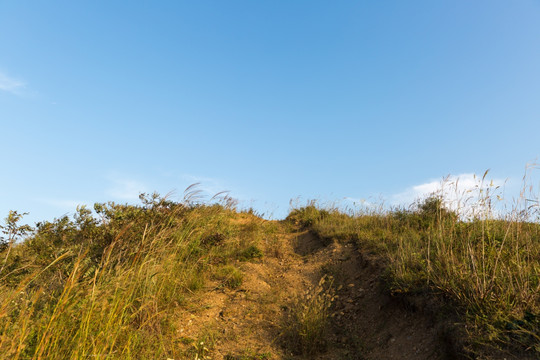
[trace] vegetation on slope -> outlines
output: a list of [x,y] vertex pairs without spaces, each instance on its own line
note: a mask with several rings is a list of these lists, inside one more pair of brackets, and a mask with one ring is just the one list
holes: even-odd
[[530,221],[530,215],[511,213],[507,219],[496,219],[488,216],[463,219],[458,212],[448,210],[444,205],[443,199],[435,195],[407,210],[399,209],[354,214],[330,208],[320,208],[314,203],[292,211],[287,219],[304,226],[321,238],[355,242],[365,249],[384,255],[388,263],[386,283],[392,294],[402,296],[421,296],[438,299],[440,303],[439,311],[456,313],[462,317],[467,334],[468,349],[472,355],[503,348],[509,351],[540,355],[540,224]]
[[[23,214],[11,211],[3,224],[0,245],[0,357],[8,359],[120,358],[125,359],[200,359],[208,357],[217,338],[210,328],[198,338],[182,336],[185,321],[178,309],[197,309],[197,295],[218,288],[239,291],[247,274],[242,265],[252,265],[269,253],[274,258],[262,272],[280,270],[281,274],[267,274],[268,283],[278,287],[289,268],[283,264],[285,260],[299,268],[305,259],[304,254],[290,254],[285,257],[283,243],[272,242],[278,229],[295,233],[300,226],[317,236],[323,246],[333,243],[354,244],[363,251],[378,254],[387,269],[383,280],[388,291],[396,297],[435,299],[437,310],[444,316],[450,314],[462,322],[458,327],[464,330],[463,344],[471,357],[491,355],[504,352],[532,357],[540,355],[540,227],[534,207],[497,216],[487,210],[466,217],[457,209],[451,210],[437,194],[408,209],[399,209],[355,212],[319,207],[314,202],[292,211],[280,225],[233,209],[227,198],[220,204],[198,204],[195,191],[182,202],[173,202],[156,195],[141,195],[142,205],[95,204],[93,212],[81,206],[75,215],[37,224],[35,229],[20,224]],[[315,282],[291,295],[295,302],[280,298],[283,294],[272,288],[259,301],[280,302],[273,308],[288,312],[274,340],[283,342],[284,353],[313,357],[328,346],[328,320],[335,315],[336,292],[345,284],[335,283],[322,272],[313,275]],[[272,358],[269,352],[257,353],[248,349],[240,355],[227,355],[223,358]],[[321,265],[329,259],[320,258]]]
[[242,281],[242,274],[236,267],[239,262],[248,261],[261,255],[257,245],[259,233],[265,230],[252,223],[240,224],[233,222],[239,215],[223,205],[192,205],[188,202],[174,203],[155,195],[142,197],[143,205],[95,204],[96,219],[86,207],[79,208],[73,219],[66,217],[50,222],[39,223],[33,234],[20,244],[14,242],[16,238],[31,229],[18,226],[19,214],[12,212],[4,228],[5,244],[0,255],[0,352],[2,358],[18,359],[117,358],[127,359],[180,358],[199,356],[208,349],[198,340],[187,340],[177,335],[180,324],[176,319],[175,308],[193,306],[188,299],[210,281],[224,287],[238,287]]

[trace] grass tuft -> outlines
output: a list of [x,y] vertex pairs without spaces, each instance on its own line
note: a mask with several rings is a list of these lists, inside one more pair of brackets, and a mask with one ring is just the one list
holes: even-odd
[[329,319],[331,315],[331,307],[336,297],[332,277],[323,276],[315,287],[311,287],[306,291],[298,296],[291,307],[291,310],[284,326],[284,337],[286,345],[293,353],[305,355],[312,355],[325,349]]

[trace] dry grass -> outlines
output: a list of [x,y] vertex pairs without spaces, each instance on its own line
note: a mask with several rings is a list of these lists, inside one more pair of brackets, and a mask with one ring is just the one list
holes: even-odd
[[6,259],[0,279],[0,359],[62,359],[115,358],[130,359],[153,358],[205,358],[211,345],[208,341],[183,344],[176,331],[183,325],[177,321],[175,309],[188,303],[191,296],[205,285],[213,273],[228,287],[238,287],[242,280],[242,273],[231,264],[258,255],[256,245],[259,240],[233,221],[238,214],[222,205],[195,205],[187,203],[174,203],[158,197],[146,198],[143,207],[111,204],[97,204],[96,209],[101,219],[92,218],[86,209],[80,209],[74,220],[65,218],[40,225],[33,236],[22,243],[4,250]]
[[537,202],[531,200],[531,196],[521,196],[528,206],[518,202],[511,211],[503,212],[496,208],[497,192],[488,186],[479,189],[476,197],[471,197],[457,206],[446,203],[441,194],[436,194],[408,209],[392,209],[384,211],[353,213],[332,208],[321,209],[311,202],[307,207],[293,210],[287,219],[304,225],[320,237],[356,242],[363,247],[384,255],[388,261],[388,275],[387,284],[391,292],[402,295],[419,294],[437,299],[462,315],[468,334],[467,345],[472,354],[503,348],[514,351],[540,355],[540,230]]
[[329,319],[331,315],[331,307],[336,297],[333,285],[333,280],[331,277],[323,276],[315,287],[310,287],[303,293],[298,296],[291,307],[289,315],[284,326],[284,338],[288,348],[297,354],[312,355],[323,350],[326,345],[327,332]]
[[[163,358],[204,358],[210,355],[219,335],[208,329],[189,339],[178,335],[184,325],[177,309],[196,309],[190,301],[210,283],[215,287],[238,288],[244,279],[242,261],[259,261],[263,249],[277,258],[283,257],[276,223],[264,221],[248,213],[239,213],[231,209],[233,202],[225,197],[221,205],[203,205],[195,188],[190,188],[183,202],[175,203],[156,195],[142,196],[142,205],[95,204],[96,217],[88,209],[80,208],[73,219],[65,218],[39,224],[31,236],[17,245],[14,237],[29,230],[12,221],[7,229],[8,243],[0,252],[0,358],[11,359]],[[314,203],[292,211],[288,218],[290,222],[301,225],[323,238],[346,242],[352,241],[364,248],[384,255],[388,264],[387,286],[390,292],[404,296],[413,294],[438,299],[460,315],[468,333],[467,346],[473,354],[502,348],[515,353],[540,354],[540,228],[537,205],[531,196],[523,194],[523,201],[504,213],[495,204],[498,195],[487,187],[473,201],[469,198],[453,207],[438,196],[431,197],[409,209],[372,210],[354,213],[333,208],[321,209]],[[290,308],[284,334],[291,350],[308,356],[325,348],[327,325],[335,296],[331,279],[323,278],[319,284],[301,295]]]

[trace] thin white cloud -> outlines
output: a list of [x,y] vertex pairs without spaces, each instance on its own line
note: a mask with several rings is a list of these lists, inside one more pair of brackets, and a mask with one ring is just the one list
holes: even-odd
[[504,192],[505,180],[479,176],[471,173],[456,175],[450,175],[440,180],[432,180],[412,187],[400,193],[392,195],[389,200],[392,205],[397,206],[408,206],[431,195],[441,196],[446,207],[455,210],[459,210],[460,213],[466,215],[474,215],[485,211],[488,206],[490,208],[494,205],[488,200],[501,199]]
[[10,77],[4,73],[0,72],[0,91],[3,91],[18,95],[25,89],[26,85],[23,81]]
[[148,191],[146,185],[139,181],[123,177],[117,176],[110,176],[109,179],[112,183],[111,187],[106,190],[107,195],[112,197],[117,200],[130,201],[138,200],[141,193]]

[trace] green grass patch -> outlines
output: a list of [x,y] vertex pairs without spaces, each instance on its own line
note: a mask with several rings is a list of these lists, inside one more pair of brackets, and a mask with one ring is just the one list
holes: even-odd
[[216,269],[214,277],[218,280],[222,282],[226,286],[232,289],[236,289],[242,285],[244,275],[239,269],[231,265],[226,265]]
[[255,245],[251,245],[239,252],[238,256],[239,260],[244,261],[248,261],[256,259],[259,259],[263,257],[263,251],[256,246]]

